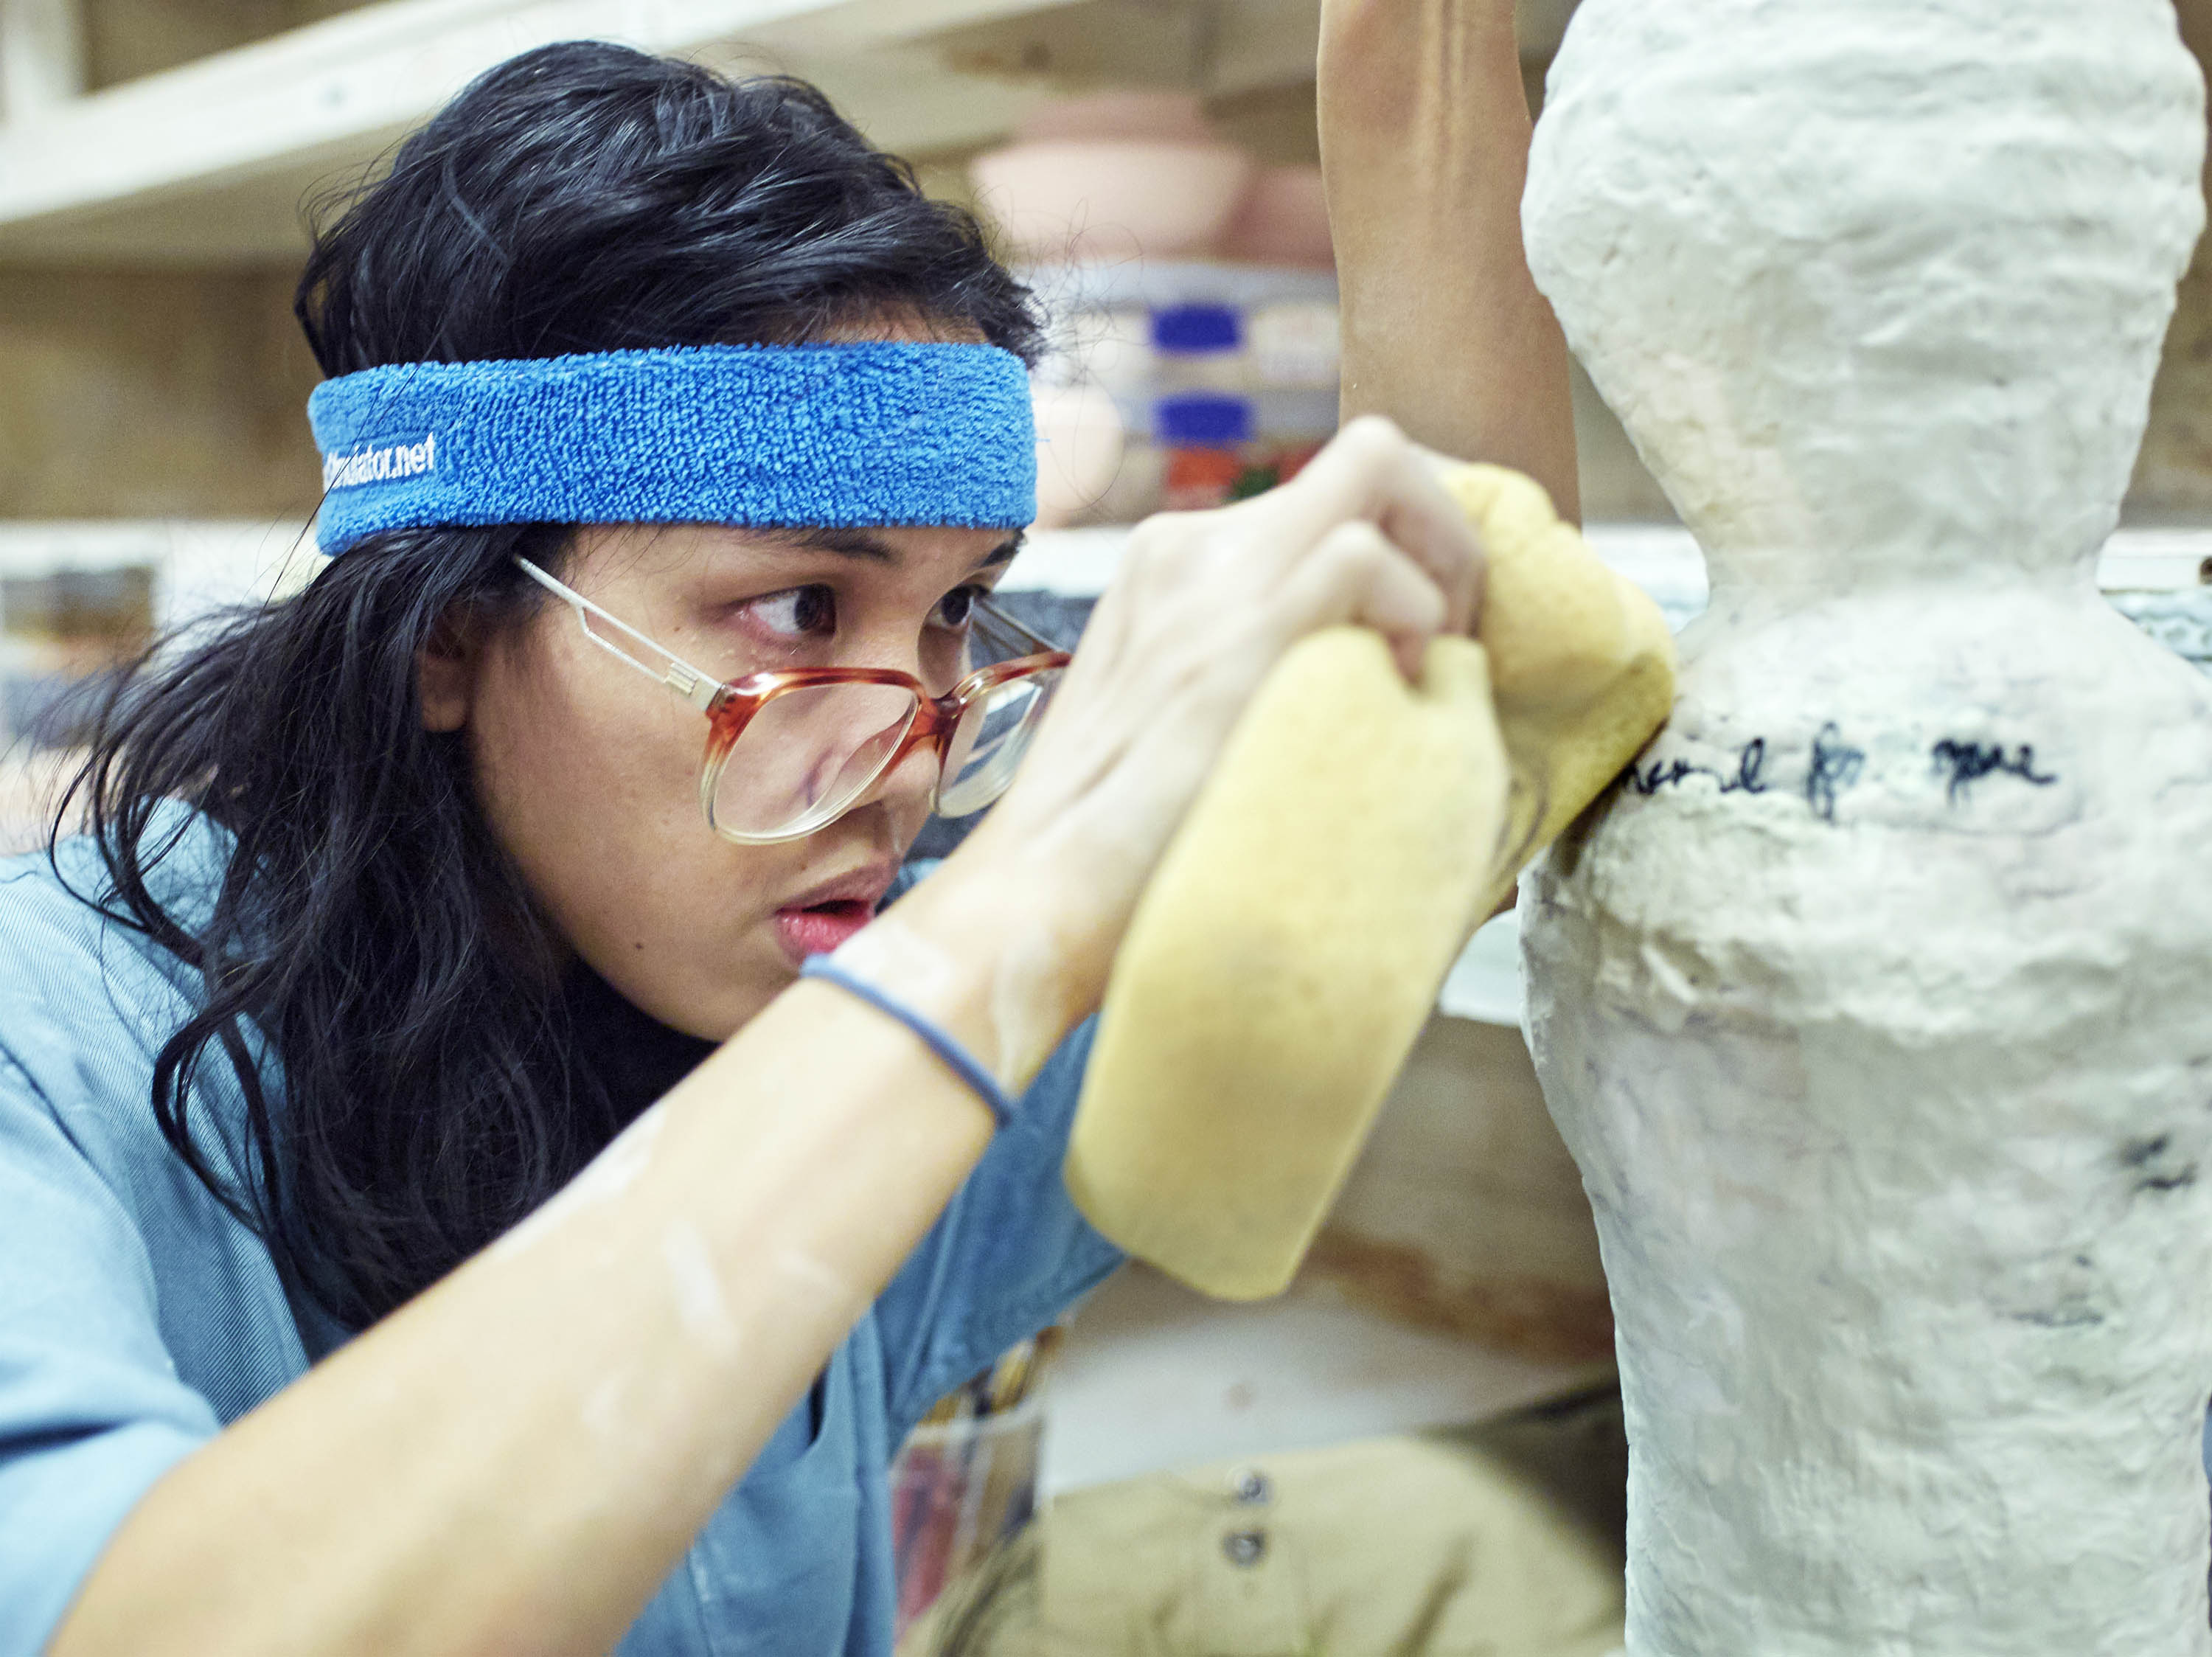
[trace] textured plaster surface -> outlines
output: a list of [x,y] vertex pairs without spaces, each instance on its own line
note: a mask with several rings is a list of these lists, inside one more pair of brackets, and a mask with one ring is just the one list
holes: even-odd
[[2208,1518],[2199,1440],[2212,1374],[2212,685],[2112,612],[2089,576],[2133,464],[2172,295],[2202,222],[2203,88],[2165,0],[1585,0],[1554,69],[1524,212],[1532,263],[1585,365],[1709,554],[1715,598],[1688,634],[1676,716],[1611,797],[1523,886],[1532,1047],[1549,1102],[1590,1191],[1612,1288],[1632,1439],[1628,1650],[1654,1657],[2206,1657]]

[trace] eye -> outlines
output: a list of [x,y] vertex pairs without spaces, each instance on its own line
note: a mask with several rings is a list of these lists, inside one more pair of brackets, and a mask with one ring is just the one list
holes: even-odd
[[817,584],[792,588],[754,600],[744,606],[750,618],[769,632],[789,639],[835,633],[836,624],[836,596],[830,587]]
[[940,600],[932,618],[932,624],[954,631],[964,630],[974,620],[975,606],[986,594],[988,589],[970,583],[954,589]]

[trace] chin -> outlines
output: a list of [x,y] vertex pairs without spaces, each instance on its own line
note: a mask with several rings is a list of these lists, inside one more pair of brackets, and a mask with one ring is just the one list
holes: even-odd
[[[666,975],[642,969],[642,956],[634,954],[626,972],[602,972],[612,986],[635,1006],[661,1024],[688,1035],[718,1043],[728,1040],[795,980],[798,975],[763,928],[731,951],[716,952],[682,946],[666,946],[669,953],[685,964],[685,970]],[[719,972],[712,965],[717,958],[724,964]]]

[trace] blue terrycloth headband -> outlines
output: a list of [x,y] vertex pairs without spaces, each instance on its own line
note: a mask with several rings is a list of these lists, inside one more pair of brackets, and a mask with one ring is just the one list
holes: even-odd
[[997,347],[963,344],[872,342],[791,346],[719,346],[615,352],[545,359],[385,366],[331,379],[312,393],[308,411],[325,472],[318,542],[336,555],[368,536],[398,527],[533,522],[697,521],[763,526],[933,525],[1019,528],[1035,515],[1036,458],[1027,372],[1019,358]]

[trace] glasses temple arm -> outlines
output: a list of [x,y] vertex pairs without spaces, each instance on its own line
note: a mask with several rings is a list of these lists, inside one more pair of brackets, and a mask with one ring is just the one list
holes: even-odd
[[1036,632],[999,605],[990,600],[979,598],[975,602],[977,608],[996,623],[1020,635],[1023,639],[1041,651],[1058,653],[1066,649]]
[[[518,556],[515,561],[529,576],[574,608],[586,639],[646,677],[670,688],[704,712],[720,688],[720,682],[694,667],[675,654],[550,575],[531,561]],[[591,625],[593,616],[668,661],[668,668],[659,671],[634,657],[613,642],[600,636]]]

